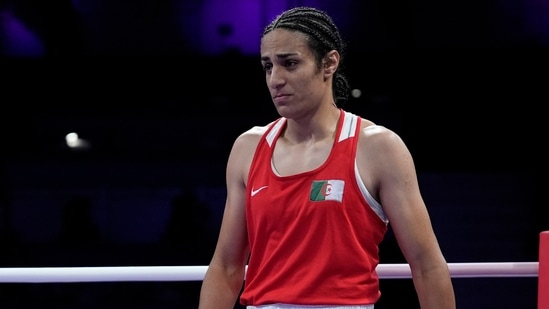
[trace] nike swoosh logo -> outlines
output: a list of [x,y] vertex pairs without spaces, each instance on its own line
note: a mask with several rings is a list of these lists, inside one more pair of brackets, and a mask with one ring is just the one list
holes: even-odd
[[252,198],[254,196],[260,191],[268,187],[269,186],[262,186],[255,190],[252,187],[251,193]]

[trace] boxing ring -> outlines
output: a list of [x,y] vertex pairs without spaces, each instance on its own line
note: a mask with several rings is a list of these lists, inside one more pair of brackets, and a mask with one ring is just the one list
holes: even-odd
[[[118,267],[58,267],[0,268],[0,283],[55,283],[145,281],[201,281],[204,277],[208,266],[120,266]],[[452,278],[508,277],[538,277],[538,309],[549,309],[549,231],[544,231],[540,233],[539,248],[539,261],[531,262],[465,263],[448,263],[449,268]],[[411,272],[408,264],[380,264],[376,269],[381,279],[390,279],[411,278]]]

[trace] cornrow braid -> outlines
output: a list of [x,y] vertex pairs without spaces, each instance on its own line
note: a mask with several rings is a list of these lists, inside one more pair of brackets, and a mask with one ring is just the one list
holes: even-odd
[[321,67],[322,59],[329,51],[334,50],[338,51],[340,55],[340,65],[334,75],[333,83],[334,95],[334,101],[338,107],[342,107],[348,100],[350,91],[350,87],[347,78],[341,71],[346,45],[341,36],[339,30],[329,15],[325,12],[315,8],[309,7],[296,7],[286,11],[278,16],[269,24],[264,29],[262,36],[278,28],[304,33],[308,38],[309,46],[315,56],[318,66]]

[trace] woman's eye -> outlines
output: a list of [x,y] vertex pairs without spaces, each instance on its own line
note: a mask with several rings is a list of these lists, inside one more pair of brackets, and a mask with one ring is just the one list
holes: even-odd
[[287,61],[285,64],[286,67],[289,68],[290,68],[296,65],[298,63],[294,61]]
[[267,64],[263,65],[263,70],[266,71],[266,72],[271,70],[272,66],[271,64]]

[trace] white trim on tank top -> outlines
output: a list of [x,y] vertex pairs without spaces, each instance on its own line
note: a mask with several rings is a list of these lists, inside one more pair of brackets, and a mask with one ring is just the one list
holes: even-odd
[[383,210],[383,209],[380,203],[376,200],[374,198],[369,192],[362,180],[360,176],[356,161],[355,159],[355,166],[354,168],[358,186],[359,186],[361,192],[364,197],[372,209],[385,224],[389,224],[389,221]]

